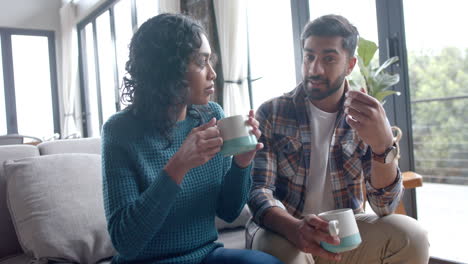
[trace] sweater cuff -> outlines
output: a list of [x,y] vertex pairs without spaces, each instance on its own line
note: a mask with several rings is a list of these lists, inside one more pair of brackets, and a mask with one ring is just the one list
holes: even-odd
[[232,158],[231,170],[232,169],[234,169],[240,173],[245,173],[247,170],[250,174],[250,172],[253,166],[253,161],[249,164],[250,165],[244,168],[240,167],[236,162],[234,158]]

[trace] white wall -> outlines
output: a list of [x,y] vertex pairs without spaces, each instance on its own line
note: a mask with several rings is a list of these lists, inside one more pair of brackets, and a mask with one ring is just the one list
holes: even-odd
[[58,32],[60,27],[59,9],[61,5],[61,0],[0,0],[0,27],[7,27],[33,29],[52,30]]
[[[0,27],[47,30],[51,30],[55,32],[57,58],[57,62],[60,62],[61,55],[60,34],[60,21],[59,10],[61,6],[61,0],[0,0]],[[57,64],[58,76],[61,76],[59,64]]]

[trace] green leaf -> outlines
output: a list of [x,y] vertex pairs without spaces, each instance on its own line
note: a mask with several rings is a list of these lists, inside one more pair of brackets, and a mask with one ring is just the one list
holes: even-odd
[[384,98],[389,95],[398,94],[398,93],[388,89],[392,86],[399,82],[399,73],[390,74],[385,71],[389,66],[398,61],[398,57],[393,57],[385,61],[381,66],[374,67],[370,64],[378,48],[374,42],[361,38],[360,37],[357,55],[360,71],[365,83],[365,88],[370,96],[377,98],[379,101],[383,102]]
[[363,81],[362,87],[368,91],[369,89],[368,80],[370,77],[370,75],[369,68],[365,66],[364,65],[361,57],[358,56],[358,63],[361,75],[362,75]]
[[361,57],[363,65],[367,67],[370,63],[374,55],[378,48],[376,44],[373,42],[360,37],[359,39],[358,48],[358,56]]
[[382,71],[391,65],[399,60],[398,56],[393,56],[395,57],[390,58],[387,60],[376,70],[375,75],[377,75]]
[[374,77],[376,83],[378,83],[379,89],[382,90],[388,89],[390,87],[398,83],[400,79],[399,73],[391,74],[385,72],[381,72],[380,74]]
[[379,92],[379,86],[374,77],[369,77],[367,81],[368,88],[367,86],[367,91],[369,95],[375,97],[375,94]]

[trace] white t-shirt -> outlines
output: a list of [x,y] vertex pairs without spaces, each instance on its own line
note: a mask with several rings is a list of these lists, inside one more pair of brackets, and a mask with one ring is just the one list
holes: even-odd
[[309,113],[311,132],[311,152],[309,173],[307,176],[307,181],[305,202],[303,214],[317,214],[324,211],[333,210],[335,206],[331,186],[331,180],[329,174],[328,166],[329,150],[337,114],[337,112],[333,113],[324,112],[312,104],[309,100],[307,103]]

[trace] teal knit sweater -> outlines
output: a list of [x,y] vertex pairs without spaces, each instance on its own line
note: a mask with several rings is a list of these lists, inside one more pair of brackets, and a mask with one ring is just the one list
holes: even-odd
[[215,116],[219,121],[224,115],[220,105],[210,102],[207,106],[195,106],[201,114],[201,120],[190,116],[177,123],[172,135],[172,145],[166,149],[167,141],[144,121],[135,117],[131,111],[125,110],[114,115],[103,125],[102,140],[103,180],[105,209],[109,234],[118,253],[113,259],[113,263],[200,263],[206,255],[221,244],[214,242],[218,236],[214,221],[216,215],[226,221],[231,222],[239,215],[246,202],[251,183],[250,167],[243,169],[236,166],[231,157],[223,157],[220,153],[205,164],[189,171],[180,185],[176,184],[163,169],[170,158],[176,153],[191,130]]

